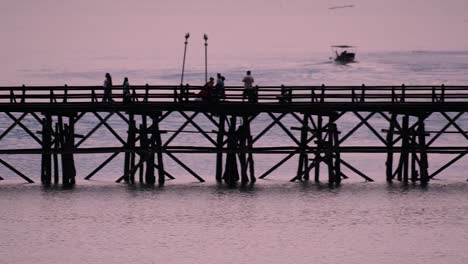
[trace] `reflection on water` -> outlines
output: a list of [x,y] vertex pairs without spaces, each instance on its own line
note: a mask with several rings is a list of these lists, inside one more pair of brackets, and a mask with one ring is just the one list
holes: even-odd
[[[197,183],[184,171],[169,161],[165,164],[178,179],[167,182],[166,188],[112,183],[121,175],[123,161],[120,155],[89,182],[81,179],[106,159],[108,155],[87,155],[77,158],[78,184],[73,189],[18,183],[10,171],[0,166],[0,175],[8,180],[0,183],[0,263],[249,263],[468,263],[466,248],[468,244],[468,190],[466,166],[462,161],[455,164],[437,180],[433,180],[426,189],[416,185],[386,184],[383,169],[385,155],[344,154],[343,158],[376,179],[378,183],[365,183],[354,175],[339,188],[330,188],[325,184],[287,182],[297,169],[295,161],[280,167],[276,173],[250,187],[233,190],[213,183],[213,155],[183,155],[177,156],[209,181],[204,184]],[[328,54],[305,55],[297,58],[251,59],[248,64],[259,85],[349,85],[442,84],[467,84],[468,53],[425,53],[389,52],[358,55],[359,63],[344,67],[327,62]],[[116,82],[128,75],[132,84],[176,84],[179,79],[179,61],[169,63],[147,59],[136,64],[127,58],[93,58],[93,63],[87,58],[77,54],[72,68],[62,67],[70,64],[65,61],[34,66],[30,69],[9,69],[2,85],[19,85],[18,80],[28,80],[30,85],[101,85],[104,72],[111,72]],[[210,60],[210,68],[227,76],[226,85],[239,85],[246,68],[246,58],[223,58]],[[37,155],[25,155],[18,159],[13,156],[1,157],[37,181],[41,158]],[[16,146],[38,147],[22,129],[16,128],[1,141],[12,148]],[[263,173],[283,157],[256,155],[256,169]],[[191,65],[187,70],[187,81],[192,84],[202,84],[204,68]],[[107,145],[115,142],[107,131],[99,129],[87,144]],[[272,141],[285,145],[287,137],[275,130],[256,144],[270,145]],[[360,130],[353,144],[366,145],[376,141],[367,130]],[[436,157],[429,162],[432,172],[451,157]],[[445,125],[436,114],[427,126],[435,130]],[[85,125],[77,129],[77,134],[86,134],[92,123],[84,116]],[[126,127],[115,125],[123,122],[111,118],[114,127],[121,136],[125,136]],[[185,144],[199,144],[202,139],[189,135],[183,138]],[[466,138],[442,138],[439,142],[453,145]],[[0,115],[0,130],[4,131],[12,122]],[[378,129],[386,128],[384,121],[377,118],[369,121]],[[352,119],[345,119],[339,129],[344,131],[353,127]],[[176,118],[162,129],[173,129],[178,122]],[[466,131],[467,121],[463,116],[458,124]],[[26,117],[24,122],[37,122],[31,117]],[[252,131],[260,130],[266,121]]]
[[96,182],[80,184],[71,190],[63,190],[58,187],[44,187],[12,183],[0,185],[0,251],[3,263],[233,263],[336,263],[465,263],[468,259],[465,252],[468,241],[468,187],[465,183],[433,182],[426,189],[416,185],[365,183],[348,183],[338,189],[312,183],[287,183],[270,180],[244,189],[231,189],[215,184],[177,184],[162,188],[158,187],[132,186]]

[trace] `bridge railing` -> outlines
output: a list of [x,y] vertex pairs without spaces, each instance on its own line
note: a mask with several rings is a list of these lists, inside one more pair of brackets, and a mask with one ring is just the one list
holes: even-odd
[[[267,103],[375,103],[429,103],[452,102],[468,102],[468,86],[408,86],[404,85],[394,86],[322,86],[267,86],[255,87],[253,95],[250,102]],[[36,86],[0,87],[0,104],[25,103],[99,103],[103,101],[104,91],[102,86]],[[225,87],[224,97],[213,95],[208,98],[200,98],[199,93],[202,86],[161,86],[137,85],[131,87],[131,102],[184,102],[201,100],[235,102],[249,101],[244,94],[244,88],[240,86],[233,86]],[[111,99],[115,102],[123,102],[123,91],[121,86],[113,86]]]

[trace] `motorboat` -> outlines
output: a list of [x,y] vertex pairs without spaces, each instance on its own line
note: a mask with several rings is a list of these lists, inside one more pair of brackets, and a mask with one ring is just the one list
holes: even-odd
[[343,45],[333,45],[335,46],[331,46],[335,56],[334,60],[335,62],[344,64],[351,63],[355,62],[356,52],[356,48],[355,46]]

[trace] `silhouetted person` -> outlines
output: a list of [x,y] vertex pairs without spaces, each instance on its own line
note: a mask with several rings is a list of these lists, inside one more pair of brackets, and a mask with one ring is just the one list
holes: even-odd
[[103,102],[112,102],[111,95],[112,97],[112,78],[110,74],[108,73],[106,73],[103,87],[104,89]]
[[215,95],[217,100],[220,100],[224,98],[225,94],[224,85],[225,77],[223,76],[219,73],[217,73],[217,78],[215,88]]
[[243,100],[243,102],[246,97],[250,103],[251,102],[255,101],[255,93],[253,85],[254,81],[254,79],[251,75],[251,71],[247,71],[246,74],[246,75],[242,80],[243,84],[244,82]]
[[130,87],[129,81],[127,77],[124,78],[123,87],[123,103],[126,104],[131,102],[131,98]]
[[206,101],[211,100],[212,96],[213,98],[214,88],[214,78],[212,77],[210,77],[208,82],[204,85],[198,95],[201,100]]

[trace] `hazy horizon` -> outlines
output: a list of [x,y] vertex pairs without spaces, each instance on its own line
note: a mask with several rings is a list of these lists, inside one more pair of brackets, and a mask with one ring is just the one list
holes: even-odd
[[[208,49],[210,69],[213,64],[219,65],[226,61],[230,66],[247,67],[260,64],[260,58],[281,58],[285,63],[294,60],[294,56],[311,60],[314,54],[322,53],[320,61],[327,60],[331,54],[330,45],[345,44],[358,46],[358,58],[367,53],[386,51],[468,51],[468,37],[465,33],[468,22],[465,13],[468,8],[468,2],[460,0],[416,0],[408,2],[401,0],[390,1],[352,0],[317,0],[312,2],[304,0],[287,1],[281,0],[270,1],[266,0],[239,1],[229,0],[200,0],[195,3],[187,0],[141,0],[137,1],[123,0],[71,0],[66,2],[57,0],[4,0],[0,14],[0,29],[3,39],[0,57],[4,63],[0,69],[0,84],[4,84],[38,81],[23,77],[21,71],[85,72],[92,69],[102,71],[119,69],[126,70],[179,68],[182,61],[185,33],[190,32],[187,58],[188,70],[204,65],[204,33],[208,34]],[[349,5],[354,7],[329,9]]]
[[[189,31],[192,36],[189,41],[193,50],[203,50],[203,34],[207,33],[209,37],[209,47],[211,55],[236,53],[245,54],[272,54],[328,51],[330,45],[339,44],[358,45],[362,51],[390,50],[465,50],[468,46],[468,36],[464,33],[468,23],[465,12],[468,8],[468,2],[461,0],[416,0],[409,2],[401,0],[388,1],[352,0],[319,0],[311,2],[304,0],[287,1],[279,0],[272,1],[264,0],[243,1],[225,0],[202,0],[195,3],[187,0],[158,1],[144,0],[137,1],[123,0],[73,0],[65,2],[57,0],[34,1],[30,0],[5,0],[0,13],[0,30],[4,40],[1,56],[11,60],[35,52],[50,52],[57,56],[64,56],[70,53],[94,53],[106,55],[127,54],[180,54],[183,47],[183,35]],[[353,8],[332,9],[328,8],[353,4]]]

